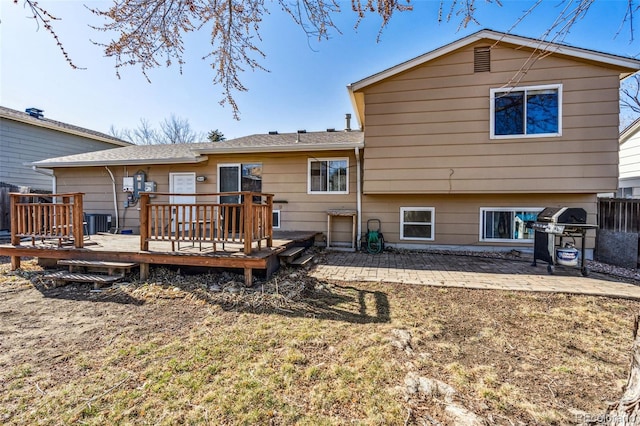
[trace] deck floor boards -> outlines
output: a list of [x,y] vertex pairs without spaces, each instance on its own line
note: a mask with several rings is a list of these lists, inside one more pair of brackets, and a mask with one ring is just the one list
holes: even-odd
[[246,274],[252,269],[273,270],[273,262],[278,263],[277,255],[293,244],[314,239],[317,232],[289,232],[275,233],[271,248],[256,249],[250,254],[244,254],[242,244],[225,243],[224,250],[213,251],[213,246],[207,247],[207,243],[203,242],[201,251],[199,245],[181,244],[179,251],[171,251],[171,241],[150,241],[148,251],[140,251],[140,239],[139,235],[105,234],[96,234],[86,241],[83,248],[78,248],[36,241],[34,246],[30,241],[23,241],[20,245],[0,244],[0,255],[11,256],[13,266],[15,257],[19,266],[19,257],[34,257],[56,259],[69,259],[87,261],[118,262],[133,262],[143,264],[158,264],[182,266],[199,266],[221,268],[243,268]]

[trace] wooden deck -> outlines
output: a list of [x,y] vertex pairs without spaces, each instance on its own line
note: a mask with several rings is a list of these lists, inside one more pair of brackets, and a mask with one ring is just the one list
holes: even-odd
[[279,267],[278,254],[290,247],[295,245],[312,244],[317,232],[274,232],[272,246],[254,250],[248,254],[244,252],[244,243],[225,243],[222,251],[219,242],[214,250],[213,243],[201,242],[181,242],[176,250],[172,250],[172,243],[168,241],[151,241],[147,250],[140,250],[140,235],[104,234],[91,235],[89,240],[85,237],[82,248],[76,247],[73,243],[61,245],[57,238],[38,240],[34,243],[31,238],[22,239],[19,244],[0,244],[0,255],[12,257],[12,269],[20,268],[20,257],[34,257],[60,260],[65,259],[113,262],[139,262],[141,279],[148,279],[149,265],[153,264],[238,269],[244,270],[245,284],[250,285],[252,281],[253,270],[263,270],[268,277]]

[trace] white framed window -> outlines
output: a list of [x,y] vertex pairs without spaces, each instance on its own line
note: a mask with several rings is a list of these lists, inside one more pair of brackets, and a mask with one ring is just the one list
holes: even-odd
[[551,137],[562,136],[562,84],[493,89],[490,90],[490,135],[491,139],[530,137]]
[[309,158],[308,163],[308,194],[348,194],[348,180],[349,160],[346,158]]
[[410,240],[433,241],[435,234],[434,230],[435,218],[435,208],[431,207],[400,207],[400,240]]
[[622,187],[624,188],[619,188],[616,194],[617,198],[624,198],[628,199],[633,198],[633,188],[631,187]]
[[534,230],[526,227],[527,222],[535,221],[539,212],[544,208],[532,207],[482,207],[480,210],[480,241],[509,242],[533,242],[534,234]]
[[272,213],[272,219],[273,229],[278,229],[280,228],[281,218],[281,214],[280,210],[273,210]]

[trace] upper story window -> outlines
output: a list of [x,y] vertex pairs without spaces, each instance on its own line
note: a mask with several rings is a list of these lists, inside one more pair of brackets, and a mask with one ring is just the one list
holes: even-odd
[[562,85],[545,85],[517,88],[511,88],[491,89],[491,113],[490,124],[491,138],[538,137],[561,136],[562,98]]
[[328,158],[326,159],[309,159],[308,170],[308,194],[320,193],[325,194],[348,194],[348,158]]

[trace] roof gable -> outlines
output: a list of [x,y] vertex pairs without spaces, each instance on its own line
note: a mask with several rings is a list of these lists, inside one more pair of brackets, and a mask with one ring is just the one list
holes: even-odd
[[556,43],[509,34],[491,30],[485,29],[394,66],[353,83],[347,86],[356,115],[361,127],[364,123],[364,110],[362,90],[375,84],[417,67],[478,42],[482,40],[486,40],[519,46],[572,58],[583,61],[593,62],[605,67],[616,69],[620,71],[621,78],[625,78],[640,70],[640,60]]
[[490,40],[523,46],[534,49],[601,63],[605,65],[627,69],[628,75],[640,70],[640,60],[564,45],[485,29],[397,65],[353,83],[349,87],[351,91],[357,91],[383,80],[462,48],[481,40]]

